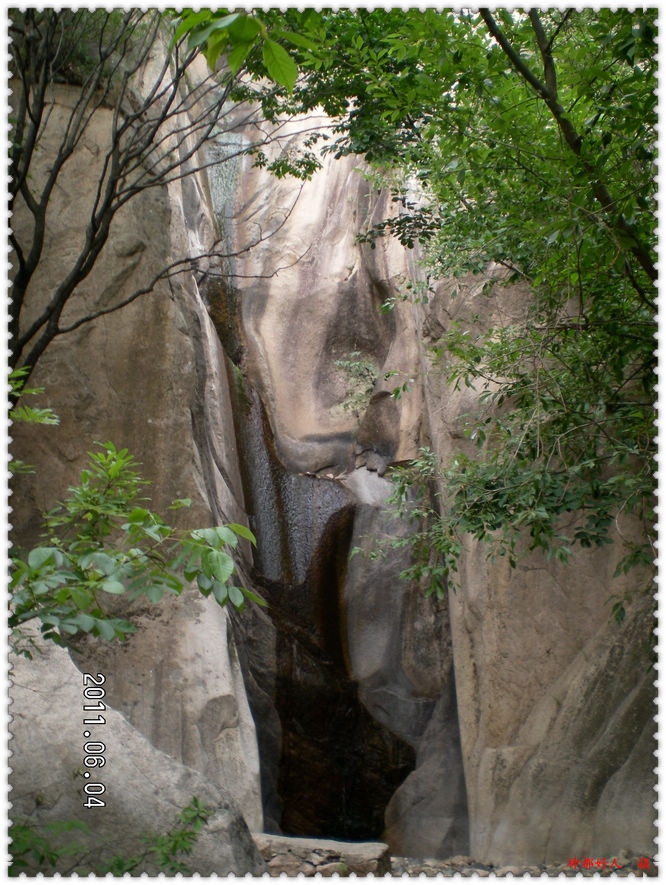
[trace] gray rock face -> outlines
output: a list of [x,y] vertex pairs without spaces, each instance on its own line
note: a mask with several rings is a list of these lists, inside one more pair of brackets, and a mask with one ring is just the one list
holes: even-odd
[[[397,333],[394,317],[381,314],[377,309],[406,271],[402,254],[397,262],[380,248],[376,257],[355,244],[355,234],[375,209],[376,200],[351,157],[336,163],[330,156],[321,171],[305,184],[288,179],[276,180],[245,157],[240,163],[239,186],[224,207],[229,231],[229,252],[236,253],[261,230],[265,233],[263,241],[250,251],[229,261],[240,306],[247,376],[260,395],[274,433],[278,457],[289,472],[337,475],[348,472],[376,449],[386,462],[405,457],[405,440],[417,440],[419,393],[398,411],[384,400],[392,385],[382,377],[386,368],[409,373],[419,357],[414,337]],[[335,364],[352,356],[378,369],[373,401],[364,418],[344,406],[350,389],[344,370]],[[287,134],[327,121],[297,121],[281,130],[285,137],[278,150],[288,150],[299,138]],[[375,429],[359,432],[361,420]]]
[[461,762],[461,751],[453,681],[451,678],[446,689],[441,695],[420,741],[416,767],[394,794],[386,809],[386,829],[383,837],[402,855],[414,856],[413,849],[418,846],[420,857],[451,857],[469,845],[469,825],[464,778]]
[[[389,464],[415,456],[422,429],[422,394],[418,383],[420,350],[410,306],[398,301],[388,320],[377,312],[380,302],[397,292],[411,269],[405,252],[380,245],[376,250],[362,249],[353,240],[362,223],[381,216],[387,207],[355,170],[356,160],[325,164],[323,170],[303,186],[270,179],[262,170],[244,168],[234,202],[228,206],[232,251],[249,237],[254,224],[268,230],[276,217],[283,221],[276,236],[231,264],[238,277],[246,372],[264,404],[277,458],[288,473],[317,475],[314,484],[325,485],[335,478],[350,493],[344,501],[331,494],[329,507],[353,507],[353,529],[345,550],[360,546],[370,553],[377,538],[403,535],[408,529],[382,513],[391,486],[382,476]],[[401,581],[397,575],[409,564],[404,551],[397,551],[381,562],[362,556],[336,564],[340,640],[347,674],[357,686],[360,703],[383,728],[414,749],[418,765],[426,766],[418,779],[421,786],[393,800],[385,832],[393,851],[416,855],[435,850],[451,855],[468,850],[466,803],[455,706],[447,702],[452,688],[451,647],[446,604],[424,599],[420,590]],[[336,362],[353,359],[376,367],[376,386],[359,415],[349,404],[350,382]],[[427,747],[424,738],[439,699],[448,719],[446,761],[433,762],[442,747],[436,740]],[[272,578],[289,578],[284,549],[280,557],[258,555],[257,564]],[[411,378],[414,390],[399,403],[389,395],[392,387]],[[284,538],[295,526],[283,505],[277,525]],[[426,827],[424,814],[411,820],[408,808],[430,808],[439,807]],[[307,250],[300,262],[276,264],[276,256],[297,256]],[[270,503],[275,495],[265,481],[262,499]],[[309,544],[309,534],[300,531],[301,547]],[[242,447],[253,451],[257,434]],[[272,488],[286,484],[272,479]],[[297,197],[296,209],[286,213]]]
[[80,669],[89,672],[96,668],[108,675],[106,693],[110,705],[125,714],[132,724],[144,734],[156,748],[202,774],[209,783],[220,785],[237,803],[250,827],[262,828],[262,808],[257,740],[228,614],[210,597],[204,599],[195,589],[188,589],[177,599],[169,598],[133,619],[139,630],[123,643],[110,643],[90,638],[77,643],[79,650],[72,655]]
[[[12,520],[16,538],[27,545],[39,537],[38,515],[64,497],[68,485],[76,482],[95,441],[112,440],[118,448],[127,447],[143,465],[155,510],[166,515],[168,504],[175,498],[191,497],[192,509],[178,512],[173,519],[193,527],[234,521],[246,524],[226,360],[193,274],[182,274],[121,310],[54,341],[30,381],[47,389],[43,399],[60,417],[59,427],[13,426],[14,451],[37,468],[35,474],[15,478]],[[239,803],[248,822],[257,829],[262,825],[259,761],[255,729],[227,617],[212,599],[205,601],[194,591],[156,606],[132,604],[131,612],[139,631],[124,646],[89,641],[83,644],[79,663],[91,670],[103,667],[109,682],[109,702],[173,762],[196,768],[210,783],[224,786]],[[178,256],[208,249],[216,234],[202,176],[192,176],[159,191],[148,191],[118,215],[109,242],[73,303],[72,316],[120,301],[148,283]],[[70,268],[72,244],[80,238],[93,199],[112,114],[103,107],[93,116],[80,147],[68,161],[52,213],[44,260],[34,281],[34,292],[63,278]],[[39,157],[46,165],[74,91],[62,87],[58,91]],[[19,204],[13,220],[15,227],[30,223]],[[61,208],[64,221],[56,223]]]
[[[66,651],[51,644],[43,644],[43,654],[36,654],[32,662],[21,657],[12,659],[11,741],[10,748],[12,819],[38,826],[58,821],[81,820],[92,830],[89,836],[75,830],[72,840],[84,847],[81,854],[61,859],[56,871],[67,873],[75,866],[83,871],[100,868],[114,856],[126,858],[143,853],[142,834],[159,835],[176,826],[180,810],[196,796],[212,813],[186,862],[190,870],[201,874],[260,874],[266,869],[240,811],[228,792],[200,771],[177,762],[173,756],[162,752],[120,714],[108,706],[104,714],[105,724],[84,725],[83,703],[83,678]],[[86,780],[83,775],[85,730],[90,730],[90,739],[102,745],[106,764],[95,771],[96,777]],[[105,807],[84,808],[86,786],[94,782],[103,783]],[[35,864],[26,871],[53,873],[52,867]],[[154,874],[160,870],[147,862],[136,871]],[[92,675],[99,681],[97,667]]]
[[[513,863],[528,863],[537,845],[546,863],[556,863],[565,855],[611,857],[623,851],[652,857],[657,825],[645,812],[644,805],[651,799],[649,786],[656,750],[653,713],[653,675],[644,667],[637,679],[636,663],[625,651],[632,646],[640,658],[640,640],[649,629],[646,613],[636,609],[629,613],[621,634],[614,623],[603,625],[563,672],[537,704],[511,744],[484,751],[479,776],[484,794],[491,797],[478,821],[478,837],[485,858],[505,858],[510,844]],[[567,816],[555,829],[551,824],[553,808],[566,808]],[[647,786],[639,801],[638,784]]]
[[[652,760],[653,677],[649,671],[650,615],[639,611],[619,628],[611,618],[610,595],[628,593],[640,576],[613,577],[617,555],[612,548],[574,551],[568,566],[531,554],[522,558],[514,571],[503,561],[490,562],[485,545],[468,540],[460,565],[461,590],[449,598],[460,733],[470,817],[470,853],[478,859],[499,863],[553,863],[576,846],[584,854],[599,856],[626,847],[629,853],[653,855]],[[498,325],[519,314],[527,293],[520,287],[497,286],[484,294],[481,280],[470,277],[456,283],[458,293],[451,303],[445,284],[422,318],[427,343],[437,339],[454,319],[469,329],[479,328],[472,315],[481,315],[483,324]],[[430,422],[433,447],[444,461],[460,450],[473,457],[473,443],[462,436],[460,416],[474,408],[475,390],[450,391],[436,373],[430,373],[424,390],[428,414],[440,416]],[[635,697],[635,686],[640,686],[642,708],[636,725],[623,712]],[[625,786],[624,807],[633,813],[617,812],[615,784]],[[610,654],[609,677],[602,680],[598,662]],[[620,529],[627,538],[638,529],[625,521]],[[502,281],[505,273],[495,267],[488,278]],[[619,817],[625,821],[622,844]],[[555,721],[563,726],[556,739]],[[629,784],[628,771],[637,775]]]

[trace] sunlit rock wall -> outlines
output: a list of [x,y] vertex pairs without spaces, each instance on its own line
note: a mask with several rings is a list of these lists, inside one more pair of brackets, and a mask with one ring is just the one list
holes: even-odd
[[[611,618],[612,595],[630,593],[642,579],[636,574],[613,578],[621,547],[573,551],[569,566],[536,553],[521,558],[513,571],[501,557],[491,563],[487,546],[468,538],[460,565],[461,592],[450,595],[453,648],[461,738],[470,811],[471,853],[488,860],[521,863],[556,861],[568,855],[603,856],[624,848],[648,855],[654,853],[654,677],[650,664],[650,603],[641,593],[622,627]],[[518,321],[529,293],[521,286],[505,286],[506,272],[497,266],[483,279],[471,277],[442,284],[434,301],[416,308],[425,346],[436,346],[453,321],[472,331]],[[428,373],[424,391],[433,447],[444,463],[458,450],[474,458],[475,444],[463,436],[464,419],[477,405],[477,392],[471,388],[452,391],[438,371]],[[625,519],[619,529],[628,537],[638,529]],[[621,783],[626,811],[619,811],[618,798]]]
[[[391,486],[384,474],[390,465],[414,457],[427,436],[420,379],[420,355],[416,321],[410,305],[397,297],[393,311],[379,311],[385,300],[398,296],[414,271],[409,253],[383,242],[374,250],[356,243],[356,233],[373,218],[380,220],[391,207],[360,172],[356,157],[334,162],[329,156],[311,182],[278,181],[243,160],[236,196],[221,207],[231,237],[229,251],[238,253],[257,229],[266,233],[263,242],[230,262],[241,313],[242,367],[263,402],[277,458],[291,475],[307,475],[317,485],[335,484],[348,495],[336,505],[353,509],[353,528],[346,552],[359,545],[370,555],[377,538],[404,535],[406,528],[384,513]],[[336,615],[345,670],[358,688],[358,699],[376,722],[414,750],[415,768],[388,803],[382,831],[396,854],[445,855],[465,853],[469,848],[465,789],[459,739],[447,601],[434,602],[397,576],[410,562],[403,549],[381,562],[360,554],[346,564],[339,583]],[[353,383],[336,362],[355,359],[374,367],[375,385],[359,405]],[[412,390],[396,402],[389,392],[406,381]],[[282,531],[293,531],[290,515],[282,514]],[[300,547],[311,548],[308,532],[299,532]],[[292,128],[303,130],[302,120]],[[289,138],[281,149],[290,150]]]

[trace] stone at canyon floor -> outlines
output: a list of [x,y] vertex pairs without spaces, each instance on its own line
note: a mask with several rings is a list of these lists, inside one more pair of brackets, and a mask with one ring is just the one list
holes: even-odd
[[[324,876],[421,876],[517,876],[558,876],[563,873],[568,877],[580,873],[584,876],[605,876],[618,875],[657,876],[657,869],[651,858],[630,857],[623,850],[611,858],[574,858],[579,863],[576,868],[570,866],[570,858],[564,859],[562,863],[520,866],[484,864],[471,857],[456,856],[444,859],[399,857],[389,855],[389,847],[383,842],[346,842],[329,839],[310,839],[293,836],[279,836],[266,833],[254,833],[253,837],[273,877],[285,873],[290,877],[302,874],[308,878],[320,874]],[[587,859],[593,866],[585,865]]]
[[293,877],[301,873],[307,876],[313,876],[318,873],[326,876],[355,874],[363,877],[369,874],[384,875],[391,872],[391,861],[388,845],[380,842],[348,842],[262,834],[253,834],[256,843],[272,875],[286,874]]
[[391,856],[387,844],[380,842],[364,842],[360,843],[273,835],[261,833],[252,834],[272,876],[283,874],[292,877],[302,874],[307,877],[322,876],[402,876],[452,877],[457,875],[489,877],[502,876],[558,876],[563,873],[569,877],[579,873],[586,877],[620,875],[657,876],[657,869],[651,858],[629,857],[625,851],[606,859],[592,858],[588,859],[594,866],[585,865],[586,858],[577,858],[578,868],[572,868],[568,857],[562,863],[521,866],[484,864],[467,856],[457,856],[446,859],[422,859]]

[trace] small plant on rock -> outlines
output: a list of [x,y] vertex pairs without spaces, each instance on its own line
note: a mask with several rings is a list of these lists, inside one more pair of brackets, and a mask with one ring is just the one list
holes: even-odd
[[[212,812],[194,796],[179,814],[179,823],[163,834],[148,834],[141,837],[145,849],[139,854],[126,858],[115,856],[101,867],[95,867],[85,862],[84,858],[92,853],[90,847],[76,842],[63,841],[62,837],[75,832],[91,835],[91,830],[84,822],[77,819],[65,821],[54,821],[40,825],[28,820],[13,822],[9,828],[11,862],[9,868],[9,876],[16,877],[23,873],[31,874],[35,870],[49,873],[68,865],[64,872],[69,873],[122,876],[126,873],[140,872],[147,864],[156,866],[164,873],[193,875],[181,858],[190,855],[202,828]],[[95,853],[105,846],[96,845]]]
[[378,369],[374,361],[363,358],[360,351],[353,351],[348,355],[348,359],[335,360],[335,365],[344,372],[347,390],[342,406],[346,411],[350,411],[357,417],[363,413],[369,404],[378,376]]
[[[150,502],[142,493],[147,483],[135,469],[139,465],[127,449],[117,449],[112,442],[98,444],[100,451],[89,452],[89,467],[81,472],[80,484],[70,487],[68,496],[44,517],[44,543],[27,551],[13,550],[11,556],[10,603],[9,627],[13,630],[13,649],[31,658],[30,637],[23,628],[28,621],[39,619],[43,637],[62,645],[78,633],[87,633],[107,639],[124,638],[136,629],[127,619],[109,614],[108,597],[126,595],[131,601],[143,596],[156,603],[167,593],[180,594],[186,581],[196,580],[201,594],[212,595],[222,607],[229,603],[242,610],[246,599],[265,604],[254,592],[230,583],[235,570],[233,554],[241,537],[256,545],[256,538],[246,526],[234,524],[191,530],[176,530],[146,505]],[[189,498],[174,501],[168,509],[175,510],[191,505]]]

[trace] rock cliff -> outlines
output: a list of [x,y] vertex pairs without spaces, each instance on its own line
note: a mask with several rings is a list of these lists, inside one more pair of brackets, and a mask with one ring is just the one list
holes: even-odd
[[[133,611],[140,630],[122,646],[89,640],[69,657],[58,649],[59,666],[107,673],[108,700],[131,744],[194,782],[199,776],[256,831],[389,842],[393,854],[442,857],[465,854],[494,864],[559,862],[571,855],[654,854],[652,677],[639,649],[651,629],[644,613],[631,611],[622,628],[611,622],[608,598],[616,588],[606,554],[588,551],[568,567],[529,556],[513,571],[469,541],[461,563],[461,589],[441,602],[397,577],[410,561],[404,547],[381,559],[349,555],[354,546],[370,550],[377,538],[403,536],[410,528],[387,515],[388,469],[430,444],[441,459],[470,444],[460,436],[460,417],[474,404],[475,391],[452,392],[429,366],[427,350],[453,321],[477,314],[496,324],[528,292],[482,285],[498,275],[464,280],[455,302],[445,281],[426,305],[399,299],[405,280],[420,273],[412,255],[393,242],[359,246],[354,236],[370,220],[385,217],[391,206],[364,178],[357,159],[327,160],[309,183],[275,179],[246,157],[229,161],[229,145],[241,146],[252,138],[240,125],[211,144],[206,160],[218,164],[144,196],[117,220],[108,245],[78,294],[79,310],[125,297],[178,257],[208,252],[221,233],[231,258],[180,274],[126,307],[53,342],[34,376],[62,421],[59,427],[13,428],[14,451],[38,470],[16,481],[11,522],[21,544],[37,538],[37,514],[63,495],[96,439],[127,446],[142,463],[157,510],[176,497],[192,497],[191,525],[244,522],[258,534],[258,551],[238,564],[245,579],[267,599],[270,607],[231,615],[194,593]],[[109,122],[100,109],[67,169],[53,213],[42,281],[66,273],[69,241],[81,235]],[[13,691],[14,793],[22,814],[43,816],[25,735],[44,710],[17,678]],[[351,357],[370,369],[374,385],[358,394],[339,363]],[[396,401],[389,372],[412,380],[409,391]],[[48,130],[57,139],[60,107],[72,99],[62,88]],[[261,859],[249,849],[235,872],[260,869]],[[41,750],[63,755],[62,743],[45,734]],[[126,769],[127,802],[144,801]],[[190,799],[185,790],[169,792],[169,803]],[[397,300],[389,315],[377,310],[391,296]],[[13,224],[27,223],[19,208]]]

